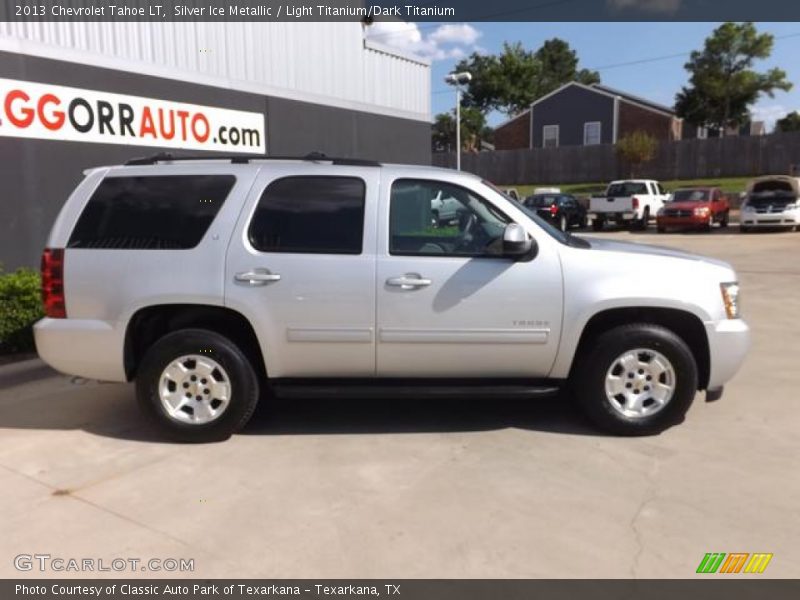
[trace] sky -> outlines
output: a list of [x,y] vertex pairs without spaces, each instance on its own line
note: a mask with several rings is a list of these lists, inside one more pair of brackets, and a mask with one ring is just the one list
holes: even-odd
[[[639,22],[541,23],[535,22],[491,23],[485,22],[459,23],[422,23],[376,22],[367,34],[377,41],[432,60],[431,106],[433,115],[453,109],[456,93],[442,81],[461,58],[474,52],[499,53],[504,42],[521,42],[528,49],[538,49],[545,40],[556,37],[566,40],[577,53],[580,67],[599,70],[602,83],[671,107],[676,94],[687,81],[688,75],[683,66],[692,50],[701,49],[705,39],[720,23],[676,22]],[[788,80],[796,84],[790,92],[777,92],[774,98],[762,97],[752,110],[755,120],[765,120],[770,131],[777,118],[800,108],[800,23],[785,22],[781,23],[756,23],[759,32],[770,32],[776,37],[771,58],[756,63],[757,70],[779,67],[786,71]],[[496,125],[507,117],[496,112],[489,116],[489,125]],[[633,64],[622,64],[667,56],[672,57]]]

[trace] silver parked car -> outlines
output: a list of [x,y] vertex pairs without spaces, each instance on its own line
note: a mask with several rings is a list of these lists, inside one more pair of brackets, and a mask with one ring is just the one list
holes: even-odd
[[[741,365],[749,345],[749,329],[739,314],[739,288],[735,272],[725,263],[662,248],[577,237],[555,229],[531,211],[472,174],[427,167],[391,165],[313,155],[305,159],[175,159],[166,155],[91,170],[70,196],[53,227],[41,264],[47,317],[35,325],[36,345],[42,358],[60,372],[118,382],[135,380],[139,403],[158,426],[173,437],[193,442],[223,439],[245,425],[264,391],[282,395],[422,394],[543,395],[569,389],[597,425],[616,434],[647,434],[662,430],[682,419],[698,389],[715,398]],[[432,228],[432,197],[458,203],[456,225]]]

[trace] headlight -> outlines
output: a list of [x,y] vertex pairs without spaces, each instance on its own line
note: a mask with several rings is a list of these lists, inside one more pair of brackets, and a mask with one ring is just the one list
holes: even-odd
[[755,208],[748,204],[746,204],[741,208],[742,212],[755,212]]
[[709,208],[707,207],[699,207],[694,209],[694,214],[699,216],[703,216],[708,214],[709,212]]
[[720,286],[727,317],[730,319],[736,319],[740,317],[739,292],[739,282],[728,282],[726,283],[721,283]]

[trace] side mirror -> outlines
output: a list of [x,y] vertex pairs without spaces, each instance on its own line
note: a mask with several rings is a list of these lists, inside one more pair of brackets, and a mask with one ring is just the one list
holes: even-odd
[[535,241],[530,237],[522,226],[516,223],[510,223],[504,228],[503,239],[503,255],[511,258],[520,259],[530,256],[532,258],[535,253]]

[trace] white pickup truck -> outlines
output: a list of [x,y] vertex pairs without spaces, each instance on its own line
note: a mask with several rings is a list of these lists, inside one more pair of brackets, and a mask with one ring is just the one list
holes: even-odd
[[591,198],[588,216],[591,220],[594,231],[601,231],[608,220],[618,224],[628,224],[641,229],[646,229],[650,219],[654,217],[667,199],[668,195],[660,183],[654,180],[637,180],[612,181],[608,186],[604,195]]

